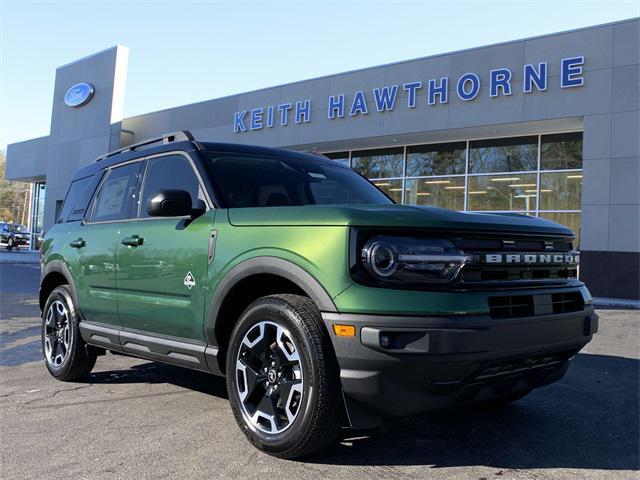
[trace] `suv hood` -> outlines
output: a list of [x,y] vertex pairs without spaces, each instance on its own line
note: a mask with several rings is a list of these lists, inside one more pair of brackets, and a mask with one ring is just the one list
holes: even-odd
[[462,230],[481,230],[485,231],[498,230],[516,232],[544,233],[556,235],[572,235],[571,230],[554,222],[521,214],[492,214],[461,212],[435,207],[418,207],[402,205],[309,205],[305,206],[245,208],[228,209],[229,222],[236,226],[349,226],[435,228]]

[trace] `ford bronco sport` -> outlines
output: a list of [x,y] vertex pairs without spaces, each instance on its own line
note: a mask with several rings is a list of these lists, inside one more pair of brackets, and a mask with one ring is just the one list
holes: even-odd
[[189,132],[176,132],[107,154],[75,174],[56,225],[47,232],[42,248],[42,276],[39,298],[42,315],[42,348],[49,373],[62,381],[76,381],[90,374],[98,356],[110,351],[226,376],[229,399],[238,424],[252,444],[275,456],[293,458],[321,450],[336,439],[342,427],[367,428],[378,425],[381,419],[474,402],[508,403],[562,377],[576,353],[590,341],[599,324],[587,289],[577,278],[578,255],[572,247],[573,233],[559,224],[522,215],[477,214],[398,205],[356,172],[320,156],[267,148],[194,141]]

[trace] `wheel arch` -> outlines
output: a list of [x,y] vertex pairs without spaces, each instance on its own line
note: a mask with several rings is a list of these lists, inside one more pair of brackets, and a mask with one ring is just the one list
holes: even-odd
[[291,293],[305,296],[311,299],[322,312],[337,312],[335,304],[320,282],[305,270],[292,262],[276,257],[270,257],[264,256],[251,258],[240,263],[231,269],[219,283],[210,302],[207,318],[206,335],[210,344],[218,348],[218,361],[223,372],[226,347],[230,334],[239,316],[250,303],[263,296],[278,293]]
[[60,260],[52,260],[46,264],[42,272],[39,291],[39,303],[40,311],[42,312],[47,299],[50,293],[57,287],[61,285],[66,284],[71,287],[71,294],[75,304],[79,307],[77,300],[75,285],[72,274],[66,264]]

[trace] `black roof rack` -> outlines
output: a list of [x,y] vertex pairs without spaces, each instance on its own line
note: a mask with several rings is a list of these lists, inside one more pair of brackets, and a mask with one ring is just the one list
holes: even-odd
[[97,162],[120,153],[131,151],[135,151],[144,146],[148,146],[157,143],[167,144],[175,142],[186,141],[192,141],[195,139],[189,131],[183,130],[185,131],[177,131],[164,134],[160,137],[150,138],[110,152],[101,156],[96,159]]

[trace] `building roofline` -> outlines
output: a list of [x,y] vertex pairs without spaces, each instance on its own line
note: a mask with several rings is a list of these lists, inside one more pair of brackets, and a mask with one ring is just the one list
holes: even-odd
[[56,71],[82,61],[85,61],[92,58],[110,51],[115,50],[121,49],[128,50],[128,47],[124,46],[120,44],[115,45],[102,50],[80,58],[73,61],[67,63],[56,68]]
[[255,93],[276,88],[281,88],[333,77],[367,71],[375,69],[384,68],[413,62],[458,54],[466,52],[496,47],[504,45],[530,41],[588,30],[606,27],[640,21],[640,16],[627,19],[619,20],[605,23],[550,33],[529,37],[478,46],[420,57],[366,67],[313,77],[306,79],[289,82],[282,84],[269,86],[256,89],[223,96],[172,107],[169,107],[123,118],[123,121],[134,119],[167,111],[190,107],[204,103],[221,100],[248,94]]

